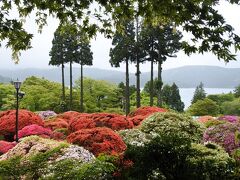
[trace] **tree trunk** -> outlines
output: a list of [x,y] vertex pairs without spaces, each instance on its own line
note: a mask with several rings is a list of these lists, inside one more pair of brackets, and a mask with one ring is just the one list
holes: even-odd
[[130,99],[129,95],[130,97],[129,92],[129,69],[128,65],[129,67],[129,62],[127,58],[126,63],[126,84],[125,95],[126,101],[125,101],[126,103],[125,108],[126,108],[125,110],[126,116],[129,114],[130,110]]
[[80,112],[83,112],[84,111],[83,106],[83,65],[81,62],[81,78],[80,82],[81,80],[80,85]]
[[[138,109],[141,105],[141,101],[140,88],[140,69],[139,54],[138,50],[137,48],[136,57],[136,105]],[[137,47],[138,45],[138,30],[139,32],[138,25],[139,27],[138,22],[138,16],[136,19],[136,37]]]
[[151,74],[150,77],[151,75],[150,80],[150,106],[153,106],[153,65],[154,61],[153,56],[153,39],[152,41],[152,45],[151,50],[152,48],[151,52],[152,50],[151,57]]
[[62,101],[65,102],[65,86],[64,73],[64,64],[62,61]]
[[158,107],[162,107],[162,84],[163,86],[162,81],[162,62],[160,59],[158,62],[158,80],[159,86],[157,90],[157,94],[158,92],[157,97],[157,105]]
[[72,108],[72,63],[70,60],[70,98],[69,109],[71,112]]

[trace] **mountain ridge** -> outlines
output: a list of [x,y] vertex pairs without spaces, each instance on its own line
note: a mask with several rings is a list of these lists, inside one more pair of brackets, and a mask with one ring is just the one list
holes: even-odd
[[[190,65],[171,69],[163,70],[162,76],[164,83],[172,84],[174,82],[181,88],[195,88],[200,82],[204,82],[204,87],[209,88],[233,88],[240,84],[240,68],[228,68],[216,66],[196,66]],[[0,69],[0,75],[8,79],[15,79],[19,78],[22,82],[26,78],[30,76],[34,76],[41,77],[57,82],[61,82],[61,68],[51,68],[47,69],[35,68],[26,68],[22,69],[16,69],[12,70],[4,69]],[[104,80],[109,81],[115,83],[120,83],[121,81],[125,82],[125,72],[120,71],[116,70],[107,70],[98,68],[86,67],[84,69],[84,76],[99,80]],[[141,72],[141,88],[150,78],[150,72]],[[80,68],[73,67],[73,81],[80,77]],[[69,68],[65,68],[65,76],[66,84],[69,85]],[[130,73],[130,84],[135,84],[135,73]],[[155,70],[154,74],[156,78],[157,73]]]

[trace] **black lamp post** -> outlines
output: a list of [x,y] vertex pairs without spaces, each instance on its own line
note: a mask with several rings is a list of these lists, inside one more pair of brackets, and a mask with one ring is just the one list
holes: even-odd
[[16,138],[16,142],[18,142],[18,116],[19,102],[19,91],[21,84],[21,82],[17,80],[18,81],[14,81],[13,83],[16,90],[16,98],[17,102],[16,107],[16,119],[15,130]]

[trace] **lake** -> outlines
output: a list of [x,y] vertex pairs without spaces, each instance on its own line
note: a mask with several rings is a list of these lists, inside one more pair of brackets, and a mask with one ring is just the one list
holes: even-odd
[[[195,89],[196,88],[179,88],[179,92],[180,92],[181,99],[184,103],[185,105],[185,109],[189,107],[191,104],[191,100],[192,100]],[[204,89],[207,94],[207,95],[212,94],[219,94],[233,92],[234,89],[232,88],[233,89],[217,88],[204,88]]]

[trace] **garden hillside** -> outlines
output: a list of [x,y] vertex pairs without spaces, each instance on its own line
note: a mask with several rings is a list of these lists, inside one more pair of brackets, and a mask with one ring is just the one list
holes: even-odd
[[52,111],[47,111],[33,112],[21,109],[19,112],[19,129],[18,134],[19,142],[14,141],[16,137],[15,130],[15,110],[1,111],[0,116],[0,179],[104,179],[198,179],[202,180],[209,179],[239,179],[240,164],[239,160],[240,156],[240,119],[236,116],[221,116],[216,118],[209,116],[193,120],[190,116],[174,112],[170,110],[156,107],[141,107],[131,112],[128,116],[112,113],[81,113],[74,111],[69,111],[59,114]]

